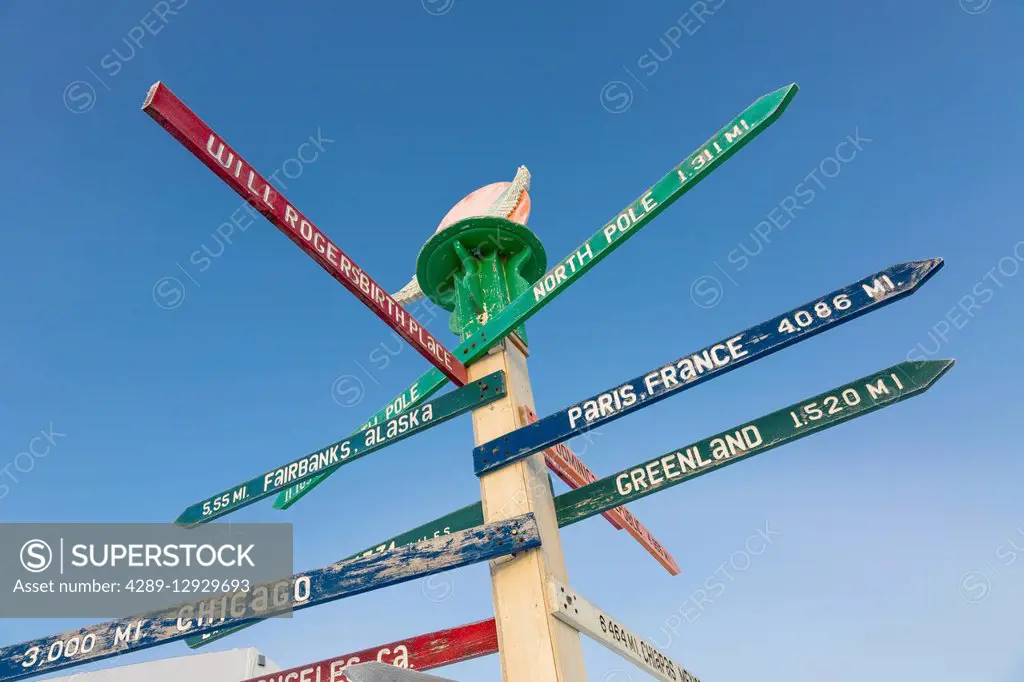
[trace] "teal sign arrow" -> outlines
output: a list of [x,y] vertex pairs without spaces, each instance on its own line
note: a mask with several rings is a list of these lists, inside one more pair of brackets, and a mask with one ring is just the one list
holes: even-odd
[[290,486],[318,475],[332,472],[346,464],[506,395],[505,376],[499,371],[468,384],[438,398],[396,415],[379,424],[367,427],[356,434],[306,455],[186,508],[175,521],[178,525],[190,527],[214,520],[281,491]]
[[[484,326],[452,351],[456,358],[467,366],[484,355],[493,346],[537,312],[645,226],[689,190],[767,128],[782,115],[799,90],[795,83],[761,97],[605,225],[540,279],[532,289],[521,294]],[[377,423],[387,409],[408,409],[426,399],[444,385],[446,378],[436,367],[426,373],[408,389],[370,419],[368,426]],[[279,496],[274,506],[280,509],[287,509],[327,477],[329,472],[314,477],[307,482],[293,486]]]

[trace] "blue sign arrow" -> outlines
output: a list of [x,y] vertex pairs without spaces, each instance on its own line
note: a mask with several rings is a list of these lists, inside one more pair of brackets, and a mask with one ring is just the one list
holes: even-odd
[[541,541],[536,521],[531,513],[521,516],[465,530],[367,557],[352,559],[262,585],[255,586],[244,592],[212,596],[150,614],[110,621],[0,649],[0,682],[22,679],[84,664],[182,639],[219,628],[244,624],[427,576],[539,546]]
[[478,476],[529,456],[595,427],[605,424],[737,368],[891,303],[912,293],[943,266],[942,258],[898,264],[703,349],[688,355],[475,448],[474,453],[475,470]]

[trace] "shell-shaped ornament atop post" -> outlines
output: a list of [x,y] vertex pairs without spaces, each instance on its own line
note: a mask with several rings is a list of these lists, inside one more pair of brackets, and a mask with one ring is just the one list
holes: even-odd
[[[512,182],[496,182],[477,189],[462,199],[444,216],[434,234],[421,250],[417,261],[416,276],[393,297],[405,307],[424,296],[452,313],[449,324],[452,332],[466,338],[518,295],[529,289],[546,270],[546,254],[539,240],[526,226],[531,210],[529,191],[531,176],[526,166],[520,166]],[[515,331],[525,341],[525,330],[521,327]]]

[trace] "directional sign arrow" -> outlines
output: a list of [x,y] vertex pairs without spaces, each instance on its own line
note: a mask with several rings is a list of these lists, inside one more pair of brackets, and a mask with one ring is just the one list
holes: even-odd
[[335,681],[342,672],[347,672],[350,666],[369,661],[378,661],[392,666],[414,670],[428,670],[469,660],[498,652],[496,622],[494,618],[453,628],[434,632],[342,655],[249,679],[243,682],[279,682],[283,680],[318,680],[325,682]]
[[699,682],[699,678],[694,676],[648,641],[637,635],[603,611],[557,580],[550,579],[549,584],[551,612],[554,616],[578,631],[587,635],[613,652],[629,660],[654,677],[665,682]]
[[926,391],[955,364],[953,360],[907,361],[781,409],[741,425],[623,470],[589,485],[559,496],[555,501],[557,516],[561,528],[601,512],[661,491],[699,476],[915,396]]
[[[539,546],[541,541],[537,524],[531,513],[514,518],[489,524],[375,555],[337,563],[275,582],[253,587],[250,591],[210,597],[197,602],[138,617],[114,620],[0,649],[0,681],[18,680],[155,646],[221,627],[253,622],[289,611],[306,608]],[[194,619],[195,614],[231,615],[223,620]],[[286,594],[283,605],[276,598]]]
[[219,518],[283,490],[289,486],[323,472],[331,471],[371,453],[502,397],[506,394],[505,376],[498,371],[390,419],[382,424],[369,427],[354,435],[306,455],[186,508],[174,522],[179,525],[190,527]]
[[150,89],[143,105],[143,110],[209,168],[381,319],[405,339],[443,375],[460,386],[467,382],[467,371],[463,363],[439,342],[363,270],[359,267],[320,230],[300,212],[264,178],[162,83],[157,81]]
[[[588,485],[558,496],[554,500],[559,528],[564,527],[727,466],[828,428],[833,427],[925,392],[954,365],[953,359],[921,362],[904,362],[799,402],[691,444],[665,455],[626,469]],[[353,555],[367,557],[428,538],[434,538],[483,524],[482,504],[476,502]],[[189,646],[195,648],[220,639],[247,626],[223,628],[210,634],[188,640]]]
[[767,356],[782,349],[889,304],[912,293],[941,268],[943,260],[935,259],[898,264],[691,354],[667,364],[475,448],[473,461],[478,476],[524,458],[557,443],[646,407],[717,376]]
[[[782,115],[799,90],[795,83],[761,97],[605,225],[540,279],[532,290],[523,293],[455,349],[454,354],[462,362],[467,365],[483,356],[493,346],[577,281],[587,272],[639,231],[664,210],[766,129]],[[440,371],[432,368],[390,404],[407,409],[427,398],[444,385],[446,379]],[[303,484],[294,486],[280,495],[273,506],[285,510],[324,480],[327,475],[320,475]],[[383,410],[372,417],[368,423],[372,423],[381,417]]]

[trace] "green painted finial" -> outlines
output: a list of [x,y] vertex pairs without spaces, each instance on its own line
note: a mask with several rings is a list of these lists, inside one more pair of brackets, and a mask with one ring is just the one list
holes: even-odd
[[[527,290],[544,274],[546,267],[546,253],[540,241],[525,225],[498,216],[480,216],[462,219],[434,235],[422,248],[417,261],[416,276],[420,289],[436,304],[452,313],[449,323],[450,330],[465,340],[519,295]],[[524,325],[514,331],[527,342]]]

